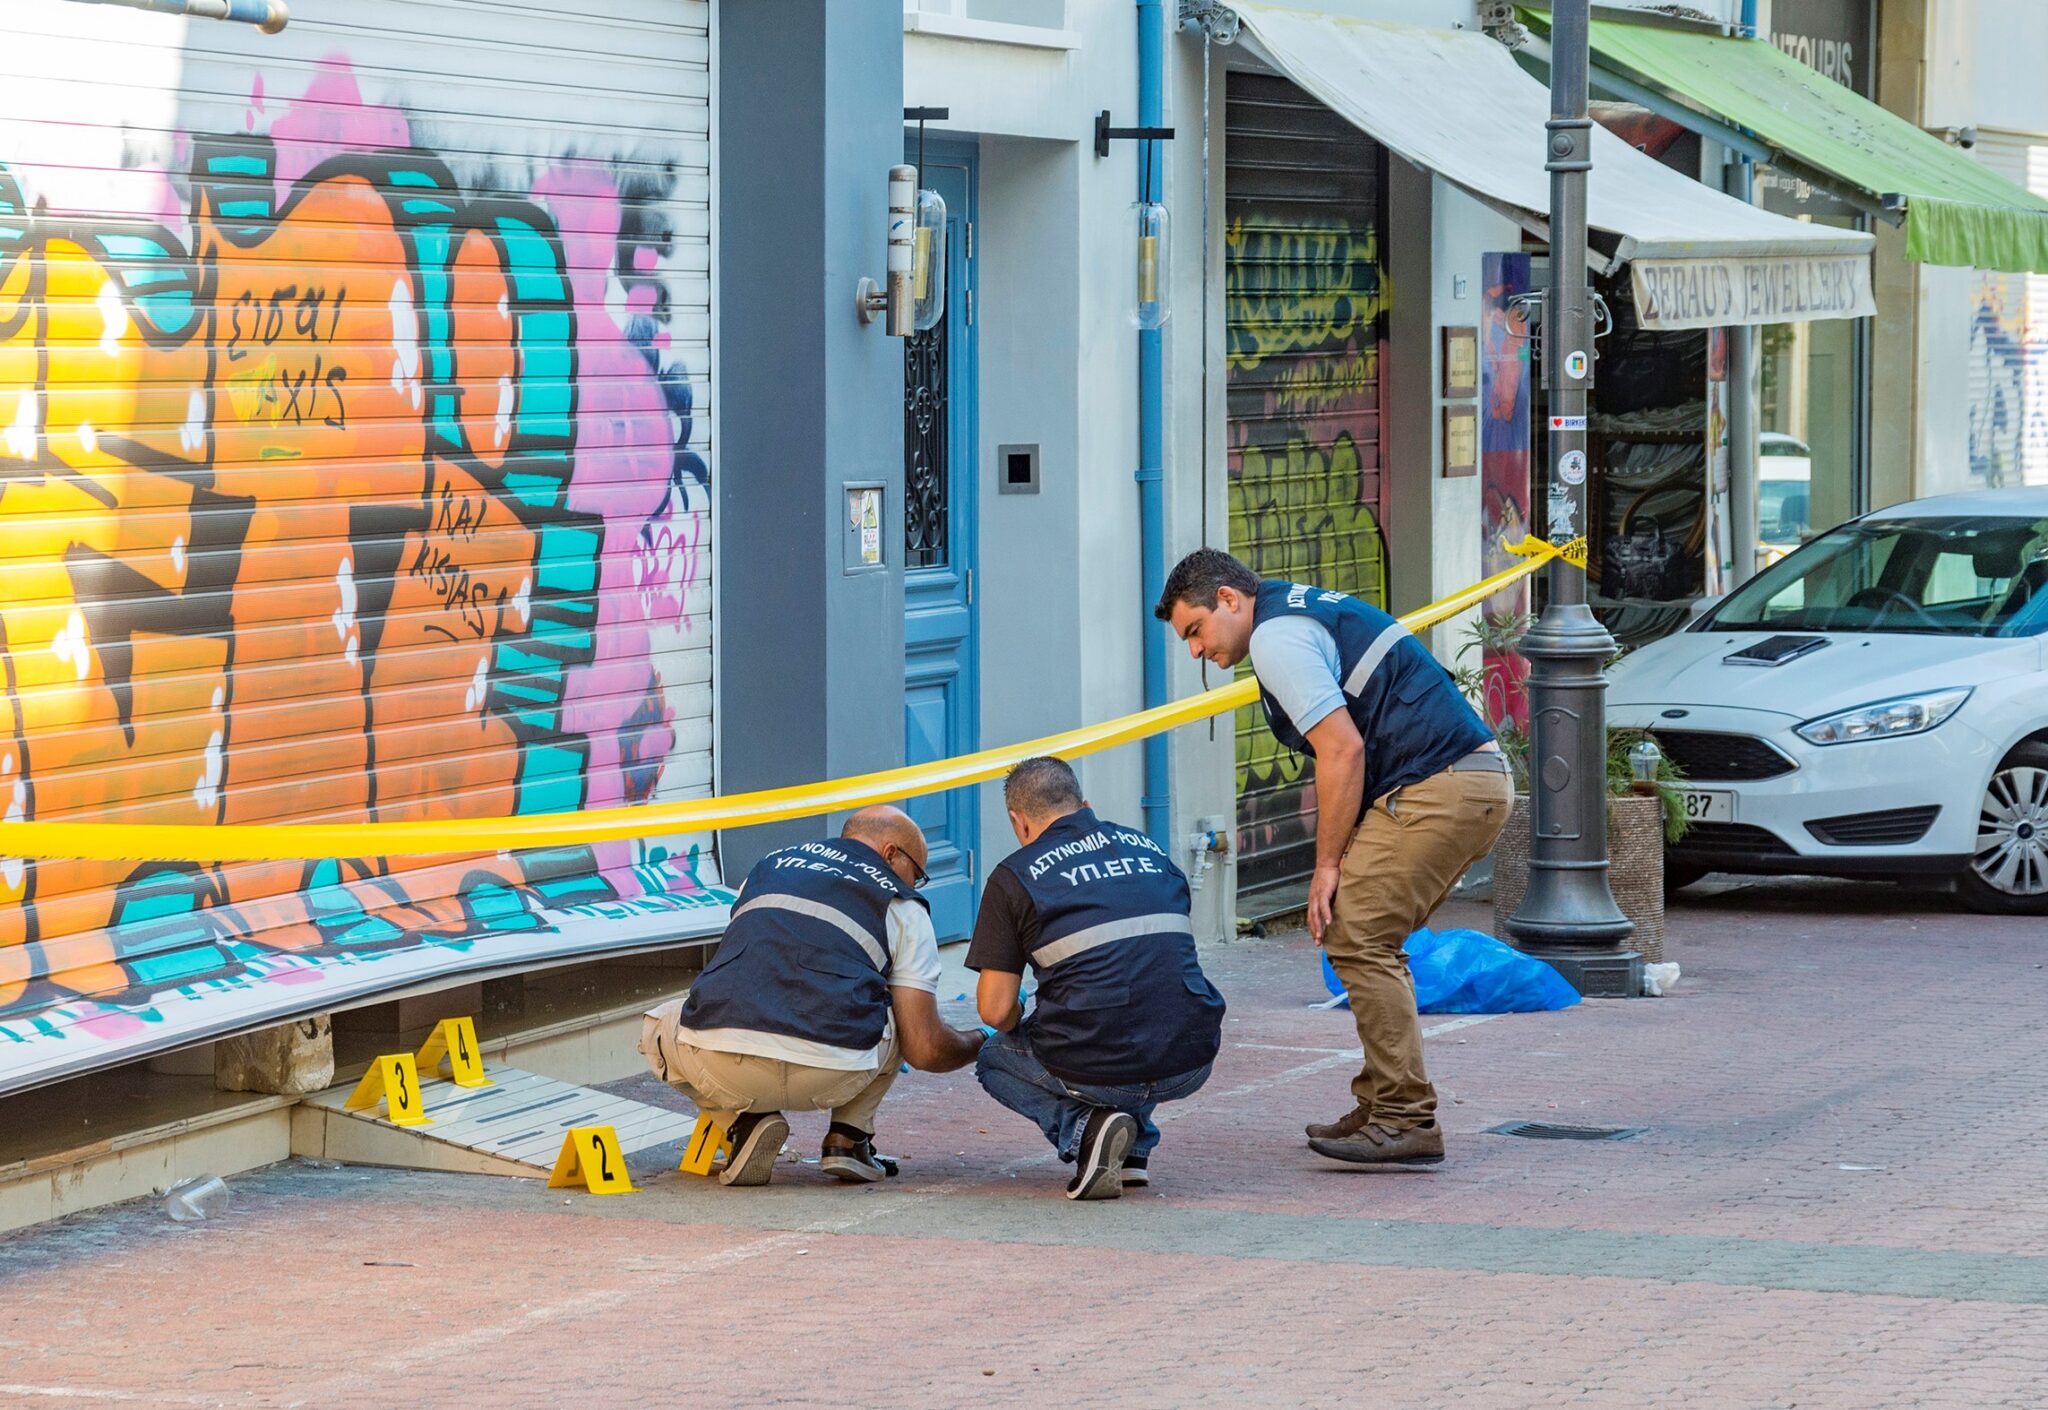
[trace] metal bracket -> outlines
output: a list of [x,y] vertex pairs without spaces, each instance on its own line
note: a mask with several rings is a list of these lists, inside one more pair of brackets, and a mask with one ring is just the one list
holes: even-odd
[[1111,110],[1101,110],[1095,119],[1094,136],[1095,152],[1098,158],[1106,158],[1109,154],[1109,145],[1112,140],[1170,140],[1175,136],[1173,127],[1137,127],[1121,128],[1111,127]]
[[1212,0],[1180,0],[1178,15],[1179,26],[1183,29],[1200,29],[1209,41],[1219,46],[1230,46],[1238,39],[1242,21],[1236,11],[1227,4]]
[[1587,118],[1554,118],[1546,121],[1546,172],[1590,171],[1592,165],[1590,152],[1592,121]]

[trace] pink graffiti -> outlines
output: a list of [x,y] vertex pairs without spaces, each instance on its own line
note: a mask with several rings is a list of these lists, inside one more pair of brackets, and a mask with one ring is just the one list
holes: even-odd
[[[331,56],[320,61],[306,92],[272,123],[269,134],[277,145],[277,179],[287,190],[326,158],[346,153],[380,149],[403,149],[413,145],[410,124],[399,110],[364,102],[351,64],[345,57]],[[261,112],[263,92],[259,75],[251,102]]]
[[[677,551],[653,565],[663,570],[655,591],[649,591],[642,547],[673,523],[678,506],[669,489],[675,450],[670,436],[647,434],[649,425],[668,427],[671,421],[654,370],[608,309],[623,211],[616,183],[608,173],[584,163],[550,168],[535,182],[533,193],[557,218],[576,311],[580,355],[576,469],[569,496],[569,507],[603,517],[604,526],[595,660],[568,675],[563,723],[590,740],[586,784],[589,806],[613,806],[628,800],[627,753],[639,751],[642,729],[673,742],[666,723],[633,726],[650,697],[660,699],[660,681],[649,661],[653,629],[683,624],[683,591],[696,575],[696,537],[667,536]],[[621,301],[628,314],[653,308],[653,290],[642,285]]]

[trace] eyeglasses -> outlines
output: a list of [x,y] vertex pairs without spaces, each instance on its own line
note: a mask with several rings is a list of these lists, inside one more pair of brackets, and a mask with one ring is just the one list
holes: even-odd
[[899,855],[910,860],[915,876],[912,884],[915,888],[922,889],[927,885],[930,879],[924,867],[911,858],[906,849],[893,845],[888,849],[889,855],[884,858],[893,861],[893,855]]

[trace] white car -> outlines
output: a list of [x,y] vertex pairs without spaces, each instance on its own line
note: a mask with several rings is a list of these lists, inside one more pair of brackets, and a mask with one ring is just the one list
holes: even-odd
[[1758,482],[1758,569],[1774,564],[1803,542],[1811,527],[1810,493],[1811,459],[1809,448],[1795,437],[1779,432],[1764,432],[1759,435]]
[[1875,512],[1830,531],[1763,571],[1678,634],[1632,652],[1613,671],[1608,703],[1610,724],[1649,729],[1684,775],[1691,830],[1667,855],[1669,882],[1680,887],[1708,872],[1952,878],[1970,908],[1998,914],[2048,914],[2048,487],[1936,497]]

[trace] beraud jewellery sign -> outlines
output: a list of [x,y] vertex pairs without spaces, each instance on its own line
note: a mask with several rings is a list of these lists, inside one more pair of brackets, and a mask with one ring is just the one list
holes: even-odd
[[1872,316],[1875,312],[1868,255],[1799,256],[1686,259],[1637,259],[1631,263],[1639,324],[1646,329],[1670,330]]

